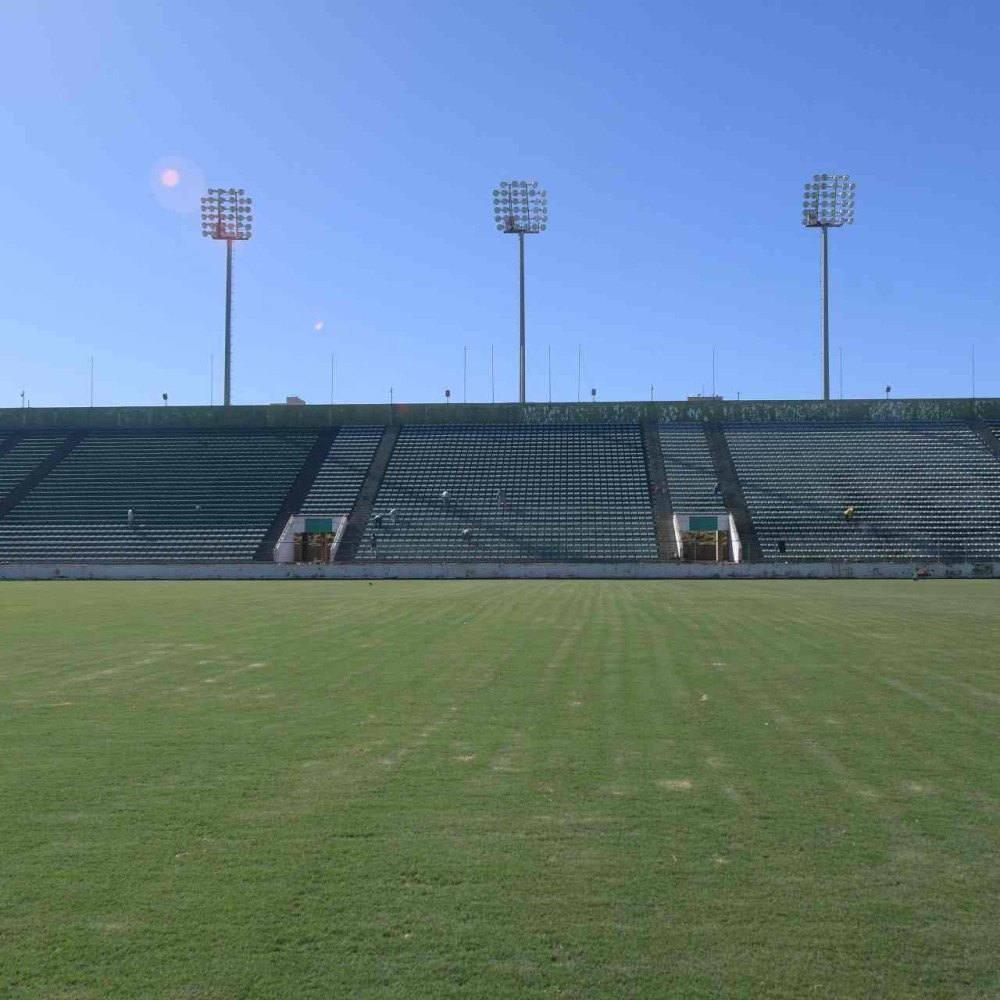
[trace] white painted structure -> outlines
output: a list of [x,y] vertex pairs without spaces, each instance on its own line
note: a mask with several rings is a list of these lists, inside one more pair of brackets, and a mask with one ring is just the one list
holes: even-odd
[[[701,512],[673,513],[673,530],[678,553],[683,553],[682,533],[694,530],[714,530],[727,531],[729,538],[728,561],[742,563],[742,543],[732,515],[727,513],[721,513],[717,511]],[[701,527],[691,528],[690,523],[693,518],[702,520],[709,519],[714,520],[717,526],[713,529],[706,529]]]
[[689,579],[912,579],[919,568],[929,579],[1000,579],[1000,563],[866,562],[768,563],[681,563],[655,561],[636,563],[406,563],[276,564],[272,563],[194,564],[46,563],[0,563],[0,580],[68,580],[289,579],[358,580],[417,579]]
[[297,514],[290,516],[274,548],[274,563],[294,564],[294,536],[307,530],[306,522],[329,520],[334,539],[330,547],[329,562],[333,562],[345,531],[348,519],[346,515],[312,515]]

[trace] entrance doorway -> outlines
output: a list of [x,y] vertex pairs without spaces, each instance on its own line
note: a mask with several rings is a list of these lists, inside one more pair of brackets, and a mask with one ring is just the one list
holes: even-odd
[[683,550],[683,560],[688,561],[711,562],[724,562],[728,560],[729,546],[729,533],[724,530],[707,530],[703,531],[685,531],[681,533]]
[[326,563],[330,561],[330,553],[335,536],[326,532],[303,532],[294,534],[294,561],[306,563]]

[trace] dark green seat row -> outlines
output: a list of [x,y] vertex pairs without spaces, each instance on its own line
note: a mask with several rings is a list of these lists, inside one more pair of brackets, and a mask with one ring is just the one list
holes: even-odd
[[402,427],[357,555],[358,560],[439,560],[512,561],[527,560],[632,561],[658,558],[642,443],[637,424],[546,426],[522,425],[443,425]]
[[[728,424],[725,434],[765,559],[779,561],[957,559],[978,561],[1000,559],[1000,464],[967,424],[954,422],[860,422],[797,424]],[[857,508],[854,518],[847,522],[842,512],[848,504]]]
[[[92,432],[20,503],[0,521],[0,560],[179,561],[250,561],[279,509],[317,436],[313,432],[260,430],[256,431],[133,433]],[[132,527],[127,522],[128,510],[134,511]]]
[[658,429],[668,490],[674,512],[682,513],[726,513],[725,505],[716,488],[717,477],[707,441],[703,423],[659,423]]
[[8,451],[0,457],[0,502],[17,486],[67,438],[65,433],[35,433],[18,442]]
[[[589,561],[654,560],[657,554],[645,457],[637,423],[559,425],[403,425],[357,553],[360,560]],[[964,422],[833,422],[820,423],[731,423],[723,428],[764,555],[768,560],[1000,559],[1000,462]],[[264,430],[92,432],[0,521],[0,561],[246,561],[253,558],[317,439],[314,431]],[[714,466],[702,424],[666,422],[657,427],[671,498],[677,512],[723,511]],[[340,429],[300,509],[308,514],[350,513],[385,429],[373,426]],[[0,502],[68,438],[65,432],[29,432],[0,457]],[[850,524],[841,513],[847,503],[858,509]]]
[[301,508],[300,513],[337,515],[350,513],[372,461],[384,431],[382,426],[349,426],[340,428]]

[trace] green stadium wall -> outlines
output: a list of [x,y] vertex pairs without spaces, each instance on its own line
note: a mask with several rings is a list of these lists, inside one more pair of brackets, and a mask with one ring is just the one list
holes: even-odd
[[647,419],[658,421],[790,422],[813,421],[863,421],[1000,419],[1000,399],[939,399],[744,401],[615,402],[539,404],[377,404],[335,405],[191,406],[28,408],[0,409],[0,430],[103,430],[287,428],[312,428],[365,424],[557,424],[635,422]]

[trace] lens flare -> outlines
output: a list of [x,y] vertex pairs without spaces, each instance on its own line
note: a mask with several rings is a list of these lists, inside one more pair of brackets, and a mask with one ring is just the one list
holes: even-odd
[[160,206],[169,211],[181,214],[197,213],[200,205],[200,198],[205,189],[205,180],[200,170],[196,164],[180,156],[167,156],[151,165],[149,177],[150,188],[154,198]]
[[321,320],[314,323],[314,330],[319,331],[323,330],[324,324]]

